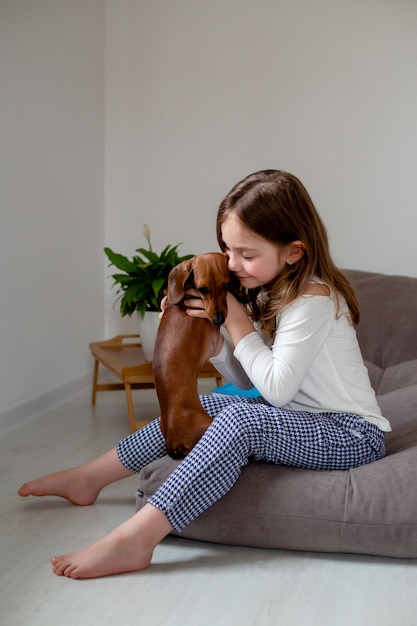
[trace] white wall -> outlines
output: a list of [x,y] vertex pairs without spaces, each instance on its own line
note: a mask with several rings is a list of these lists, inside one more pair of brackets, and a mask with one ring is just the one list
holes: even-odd
[[105,8],[102,0],[0,0],[0,49],[1,95],[0,126],[1,132],[0,169],[0,429],[5,430],[84,386],[90,382],[92,360],[89,354],[88,342],[100,339],[104,332],[104,278],[102,252],[104,241],[104,32]]
[[[150,223],[156,248],[183,240],[186,253],[215,248],[214,221],[217,204],[234,183],[249,172],[266,167],[287,169],[302,178],[329,228],[334,257],[341,266],[417,276],[417,252],[414,239],[417,228],[416,154],[417,136],[417,3],[413,0],[210,0],[118,0],[108,0],[106,156],[106,244],[128,254],[145,243],[141,235],[141,222]],[[108,279],[106,289],[106,328],[108,336],[129,325],[121,323]]]
[[284,168],[298,175],[306,184],[329,228],[334,255],[341,266],[417,276],[416,218],[417,2],[407,0],[174,0],[0,0],[0,268],[0,429],[5,429],[90,383],[91,365],[88,342],[136,328],[134,320],[120,320],[102,248],[105,244],[129,255],[142,244],[142,222],[150,224],[154,248],[183,241],[183,253],[215,249],[214,222],[218,202],[236,181],[251,171],[266,167]]

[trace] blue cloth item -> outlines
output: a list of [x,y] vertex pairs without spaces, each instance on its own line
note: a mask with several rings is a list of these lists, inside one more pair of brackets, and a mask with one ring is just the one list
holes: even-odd
[[214,393],[228,395],[240,396],[250,398],[260,397],[261,395],[259,391],[254,387],[248,390],[244,390],[239,388],[231,383],[228,383],[221,386],[213,388],[211,391]]

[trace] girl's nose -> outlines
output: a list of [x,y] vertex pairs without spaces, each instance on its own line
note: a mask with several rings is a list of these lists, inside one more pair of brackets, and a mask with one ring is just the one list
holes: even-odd
[[228,260],[228,269],[231,271],[236,272],[239,268],[237,260],[235,256],[233,255],[229,255]]

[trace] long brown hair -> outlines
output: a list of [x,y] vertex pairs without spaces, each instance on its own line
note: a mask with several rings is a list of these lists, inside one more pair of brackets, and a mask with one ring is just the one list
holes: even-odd
[[337,296],[341,294],[347,302],[352,323],[356,325],[359,321],[360,316],[358,299],[349,281],[335,265],[330,255],[327,231],[307,191],[299,179],[293,175],[279,170],[263,170],[249,175],[235,185],[220,204],[217,216],[217,237],[221,249],[225,252],[225,245],[222,239],[222,223],[232,211],[248,229],[265,239],[279,246],[284,246],[300,239],[305,248],[303,256],[294,264],[286,267],[274,281],[262,288],[268,296],[262,305],[258,297],[261,289],[242,290],[244,303],[253,320],[259,321],[264,331],[271,336],[274,332],[277,312],[304,292],[314,276],[321,278]]

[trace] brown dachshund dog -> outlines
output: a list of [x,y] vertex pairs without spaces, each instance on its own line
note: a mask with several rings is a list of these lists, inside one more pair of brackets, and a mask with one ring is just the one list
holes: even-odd
[[[226,299],[231,279],[227,265],[227,256],[221,253],[207,253],[196,256],[176,266],[171,272],[168,279],[167,304],[158,329],[153,362],[155,387],[161,409],[161,430],[166,441],[167,452],[173,458],[182,458],[187,455],[204,433],[212,420],[200,403],[197,387],[197,375],[200,369],[214,353],[217,345],[221,325],[225,321],[227,313],[227,304]],[[183,303],[186,292],[191,287],[198,291],[209,319],[194,318],[186,314],[186,309]]]

